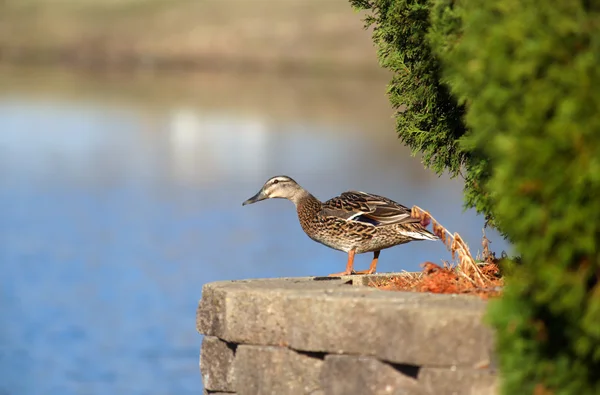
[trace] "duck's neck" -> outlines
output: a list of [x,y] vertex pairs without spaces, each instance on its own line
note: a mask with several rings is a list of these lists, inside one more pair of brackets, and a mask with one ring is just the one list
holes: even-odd
[[302,189],[302,192],[295,196],[292,200],[296,207],[297,213],[301,223],[315,217],[315,216],[320,210],[321,212],[322,204],[318,199],[308,192]]

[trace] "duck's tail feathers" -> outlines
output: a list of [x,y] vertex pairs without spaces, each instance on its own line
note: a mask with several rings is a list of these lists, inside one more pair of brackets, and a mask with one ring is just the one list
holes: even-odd
[[414,227],[410,227],[412,228],[405,229],[402,233],[407,236],[415,240],[428,240],[432,241],[439,240],[439,237],[433,234],[427,230],[421,227],[418,228]]

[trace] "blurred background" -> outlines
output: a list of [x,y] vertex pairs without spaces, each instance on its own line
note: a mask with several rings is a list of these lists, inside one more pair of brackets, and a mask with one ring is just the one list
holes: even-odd
[[[287,173],[323,201],[351,188],[381,194],[409,206],[416,204],[430,211],[446,227],[461,234],[475,254],[480,248],[483,218],[462,209],[462,180],[432,174],[395,138],[393,113],[385,94],[388,76],[379,68],[370,35],[346,0],[0,0],[0,371],[0,395],[141,394],[202,394],[198,363],[201,338],[195,331],[195,311],[204,282],[259,277],[327,275],[345,269],[346,255],[317,244],[303,234],[290,201],[274,200],[244,207],[240,203],[257,192],[269,176]],[[382,272],[419,270],[419,263],[452,259],[441,243],[417,242],[383,251],[378,269]],[[495,252],[508,248],[499,236],[488,230]],[[372,254],[357,256],[356,268],[367,269]]]

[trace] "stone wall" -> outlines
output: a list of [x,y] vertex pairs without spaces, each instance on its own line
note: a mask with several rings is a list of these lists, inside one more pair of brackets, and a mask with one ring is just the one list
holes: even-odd
[[382,291],[364,285],[379,275],[335,278],[294,278],[216,282],[205,285],[197,313],[197,330],[204,335],[201,351],[200,368],[206,394],[232,393],[243,395],[294,394],[349,395],[388,394],[491,395],[496,393],[496,375],[492,360],[492,332],[481,323],[486,303],[471,296],[443,295]]

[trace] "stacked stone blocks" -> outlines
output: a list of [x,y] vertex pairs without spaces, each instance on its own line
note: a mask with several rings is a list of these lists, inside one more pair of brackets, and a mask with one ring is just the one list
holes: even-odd
[[294,278],[216,282],[205,285],[197,314],[197,330],[205,335],[202,343],[200,367],[206,394],[267,395],[271,394],[358,395],[380,394],[441,395],[491,395],[496,393],[497,379],[492,359],[492,333],[482,322],[486,302],[470,296],[383,291],[367,286],[368,282],[380,279],[381,275],[334,278]]

